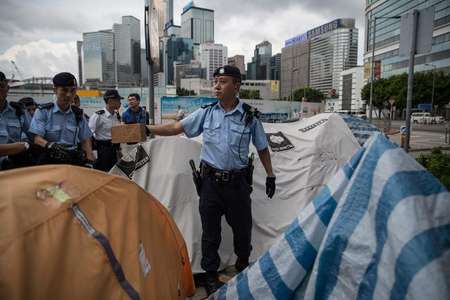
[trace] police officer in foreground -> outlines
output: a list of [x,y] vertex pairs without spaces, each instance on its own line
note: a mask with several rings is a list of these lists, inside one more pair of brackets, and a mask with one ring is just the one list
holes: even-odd
[[121,105],[121,99],[124,99],[119,94],[117,90],[107,90],[104,95],[105,107],[104,109],[98,111],[91,116],[89,120],[89,125],[94,137],[94,143],[96,147],[98,155],[94,168],[107,172],[116,164],[118,157],[120,144],[112,144],[111,137],[111,128],[120,124],[120,115],[118,111]]
[[241,75],[238,68],[231,66],[225,66],[216,70],[214,74],[214,83],[213,90],[219,102],[198,109],[181,121],[170,124],[157,126],[148,126],[151,134],[166,136],[179,134],[184,132],[188,137],[194,137],[203,133],[203,144],[201,154],[201,174],[200,203],[199,207],[203,231],[202,236],[202,255],[201,266],[206,272],[206,290],[209,295],[221,286],[217,273],[220,263],[218,252],[221,240],[221,219],[224,214],[226,219],[232,229],[235,253],[238,257],[235,266],[239,272],[248,267],[251,250],[251,237],[252,221],[250,192],[251,194],[251,180],[248,180],[248,156],[250,139],[258,152],[261,161],[267,173],[266,192],[271,199],[275,191],[275,178],[272,168],[268,144],[264,130],[255,110],[237,98],[241,83]]
[[75,78],[71,73],[63,72],[54,76],[53,81],[55,94],[57,99],[55,103],[49,103],[39,106],[33,117],[30,128],[30,133],[34,134],[34,143],[41,147],[41,153],[37,159],[38,164],[70,164],[91,167],[93,166],[94,157],[92,151],[91,138],[92,134],[83,115],[83,110],[71,105],[76,94],[77,88],[77,83]]
[[30,147],[29,140],[27,135],[30,122],[30,117],[22,104],[14,102],[8,102],[7,97],[9,89],[8,81],[4,73],[0,71],[0,170],[10,169],[16,167],[26,166],[31,164],[31,158],[28,151]]

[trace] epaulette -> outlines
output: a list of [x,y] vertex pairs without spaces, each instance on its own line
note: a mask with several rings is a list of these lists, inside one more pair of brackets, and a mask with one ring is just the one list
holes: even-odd
[[202,105],[201,108],[204,109],[215,106],[218,102],[217,101],[209,104]]
[[40,104],[38,107],[38,109],[52,109],[54,107],[54,103],[50,102],[51,103]]
[[24,107],[21,103],[17,102],[8,102],[11,107],[15,110],[17,118],[18,117],[19,117],[24,114]]
[[101,115],[105,113],[105,110],[103,109],[100,110],[95,112],[96,114]]

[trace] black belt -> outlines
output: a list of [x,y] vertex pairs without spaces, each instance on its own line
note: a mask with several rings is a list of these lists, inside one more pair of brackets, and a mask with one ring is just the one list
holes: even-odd
[[201,165],[201,173],[202,177],[210,177],[215,180],[219,182],[229,182],[236,178],[236,177],[240,177],[247,174],[248,168],[246,168],[235,170],[223,170],[217,169],[211,166],[204,162],[202,162]]
[[99,140],[95,139],[95,141],[97,144],[107,146],[112,145],[112,144],[111,140]]

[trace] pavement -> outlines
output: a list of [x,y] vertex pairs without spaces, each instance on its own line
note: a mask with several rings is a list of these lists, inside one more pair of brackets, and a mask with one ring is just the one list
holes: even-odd
[[[237,273],[236,268],[235,270],[234,266],[231,266],[219,272],[219,280],[225,283],[227,282],[234,277]],[[196,291],[195,295],[189,300],[200,300],[207,299],[206,291],[205,291],[204,287],[198,285]]]
[[[439,147],[450,150],[450,144],[448,140],[450,140],[450,132],[448,133],[447,142],[445,137],[446,133],[446,129],[450,125],[448,122],[443,124],[425,125],[427,124],[412,124],[410,143],[410,153],[419,152],[429,152],[433,148]],[[387,134],[391,140],[400,146],[401,144],[401,135],[399,132],[400,127],[405,125],[403,120],[393,120],[391,123],[391,131]],[[373,120],[373,122],[382,132],[386,124],[384,120]]]

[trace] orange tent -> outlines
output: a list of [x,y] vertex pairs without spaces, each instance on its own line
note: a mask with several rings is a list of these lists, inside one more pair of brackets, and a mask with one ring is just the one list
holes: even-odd
[[0,299],[75,299],[183,299],[194,294],[195,289],[188,255],[183,237],[165,208],[150,195],[129,180],[92,170],[68,166],[42,166],[0,172]]

